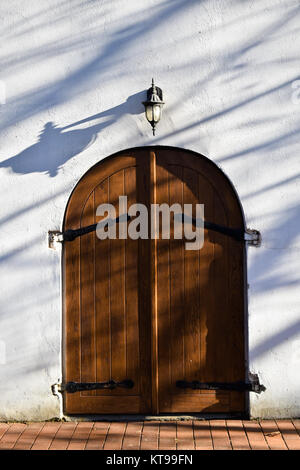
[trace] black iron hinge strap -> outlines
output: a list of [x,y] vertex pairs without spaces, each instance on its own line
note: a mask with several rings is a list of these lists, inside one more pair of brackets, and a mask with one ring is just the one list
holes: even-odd
[[[238,241],[244,241],[244,230],[242,229],[226,227],[221,225],[206,221],[204,221],[204,228],[210,230],[229,236],[233,238]],[[69,229],[62,233],[63,241],[72,241],[79,237],[92,232],[96,231],[98,223],[77,229]],[[132,217],[126,214],[113,219],[106,219],[103,221],[103,225],[111,225],[115,223],[119,223],[125,221],[130,221]],[[197,226],[197,220],[194,218],[192,218],[192,224]],[[181,216],[184,218],[184,215]]]
[[127,388],[129,389],[134,387],[134,382],[129,379],[118,382],[113,380],[106,382],[87,382],[83,383],[77,382],[68,382],[60,386],[60,391],[62,392],[73,393],[82,391],[86,391],[102,389],[107,389],[112,390],[118,387],[123,388]]
[[221,225],[210,222],[204,221],[204,228],[229,236],[237,240],[238,241],[244,241],[244,231],[243,229],[233,228],[226,227]]
[[[227,227],[222,225],[207,221],[204,220],[203,223],[205,229],[211,230],[231,237],[237,240],[238,241],[244,241],[244,229]],[[187,220],[190,219],[193,225],[196,226],[200,223],[198,221],[195,217],[190,218],[183,214],[181,216],[183,220]]]
[[[206,221],[201,220],[205,229],[211,230],[231,237],[238,241],[243,241],[245,240],[244,235],[244,230],[240,228],[234,228],[228,227],[218,224],[212,222]],[[195,227],[199,226],[199,220],[193,217],[190,217],[184,214],[174,214],[174,218],[180,221],[185,222],[187,222],[185,221],[192,223]]]
[[[96,231],[98,224],[101,224],[101,222],[94,224],[84,227],[77,229],[69,229],[64,232],[63,233],[63,241],[72,241],[76,239],[77,237]],[[115,219],[105,219],[103,222],[103,226],[108,225],[108,226],[113,224],[131,220],[131,217],[127,214],[125,214],[120,216]]]
[[260,393],[266,389],[263,385],[260,384],[258,380],[257,381],[249,382],[238,381],[230,383],[231,382],[206,382],[194,381],[190,382],[181,380],[176,382],[176,386],[179,388],[190,388],[196,390],[214,390],[237,391],[250,391]]

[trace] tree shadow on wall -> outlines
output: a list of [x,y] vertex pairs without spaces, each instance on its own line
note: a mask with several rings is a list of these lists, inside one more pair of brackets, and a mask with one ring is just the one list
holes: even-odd
[[[82,152],[94,143],[97,138],[99,132],[116,122],[122,115],[127,114],[135,115],[144,112],[142,102],[146,96],[146,91],[142,91],[131,96],[123,103],[107,110],[91,116],[63,127],[59,127],[52,122],[47,122],[44,126],[40,134],[37,142],[14,156],[0,163],[0,167],[9,167],[16,173],[22,174],[37,173],[43,173],[47,174],[51,177],[55,177],[60,169],[68,160]],[[107,118],[105,121],[82,129],[69,129],[82,124],[88,123],[101,118]]]

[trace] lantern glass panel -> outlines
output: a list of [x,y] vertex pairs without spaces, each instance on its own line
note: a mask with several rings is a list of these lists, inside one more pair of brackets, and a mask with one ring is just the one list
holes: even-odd
[[149,122],[152,122],[153,120],[153,106],[151,105],[147,105],[146,108],[146,117]]
[[161,113],[161,109],[160,105],[156,104],[153,107],[153,121],[157,123],[158,121],[159,123]]

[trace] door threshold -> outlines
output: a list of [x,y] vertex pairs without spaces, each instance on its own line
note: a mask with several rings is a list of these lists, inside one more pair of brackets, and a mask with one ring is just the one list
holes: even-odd
[[195,420],[202,421],[206,420],[223,419],[249,419],[249,414],[236,412],[234,413],[195,413],[175,414],[145,415],[134,414],[127,415],[123,414],[103,415],[73,415],[63,416],[63,420],[68,422],[77,421],[84,421],[125,422],[154,421],[186,421]]

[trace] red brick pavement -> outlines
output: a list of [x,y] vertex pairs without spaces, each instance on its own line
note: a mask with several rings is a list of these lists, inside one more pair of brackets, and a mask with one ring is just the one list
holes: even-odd
[[225,420],[218,419],[214,420],[158,421],[100,422],[72,422],[20,423],[0,423],[0,449],[39,450],[102,450],[147,450],[248,450],[300,450],[300,420],[263,420],[259,421]]

